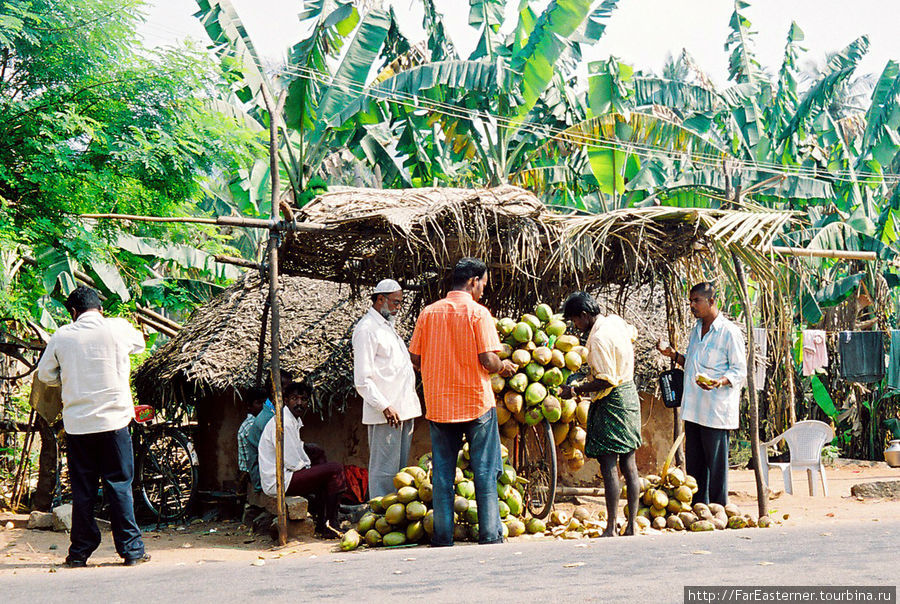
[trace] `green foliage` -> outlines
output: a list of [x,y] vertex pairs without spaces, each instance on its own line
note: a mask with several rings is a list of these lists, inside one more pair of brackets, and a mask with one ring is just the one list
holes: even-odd
[[[124,235],[121,224],[105,221],[89,222],[76,218],[84,213],[115,213],[161,215],[202,215],[207,178],[230,170],[259,151],[257,136],[216,112],[205,100],[221,83],[203,54],[188,46],[153,52],[140,48],[135,30],[140,20],[140,5],[123,6],[115,0],[11,0],[0,6],[0,253],[7,259],[6,295],[0,298],[0,315],[35,320],[52,329],[55,318],[64,318],[57,301],[75,286],[75,271],[87,273],[111,303],[145,303],[144,284],[170,276],[182,280],[209,279],[222,283],[236,274],[224,274],[210,263],[208,254],[232,249],[225,238],[207,229],[137,224],[127,225],[128,235]],[[140,252],[122,245],[124,236],[153,243],[153,252]]]

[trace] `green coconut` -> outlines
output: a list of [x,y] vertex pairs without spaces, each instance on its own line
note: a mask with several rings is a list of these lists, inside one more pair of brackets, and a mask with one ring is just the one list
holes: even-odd
[[541,303],[536,305],[534,311],[534,315],[543,323],[549,322],[553,314],[552,308],[547,304]]
[[516,324],[511,334],[516,341],[522,343],[530,341],[533,336],[533,327],[528,323],[523,321]]
[[542,401],[541,410],[545,419],[551,423],[557,422],[561,418],[562,407],[560,402],[556,397],[549,395]]
[[544,372],[544,374],[541,379],[541,383],[542,383],[549,388],[554,388],[560,386],[564,380],[561,370],[555,367],[552,367]]
[[343,551],[348,551],[356,549],[359,545],[361,540],[360,534],[354,529],[351,529],[342,536],[340,544],[340,549]]
[[525,400],[528,406],[532,406],[541,403],[546,397],[548,393],[546,387],[542,384],[538,382],[535,382],[528,385],[524,393]]
[[504,317],[497,321],[497,328],[500,333],[503,337],[510,335],[516,327],[516,322],[512,319],[508,317]]
[[545,328],[547,334],[552,337],[559,337],[563,335],[567,329],[566,324],[562,321],[551,319]]
[[530,326],[533,331],[540,329],[542,325],[542,321],[536,316],[532,314],[523,314],[520,321]]
[[407,486],[399,489],[397,493],[398,502],[403,504],[407,504],[414,500],[418,498],[418,489],[412,486]]
[[371,529],[365,533],[365,541],[369,547],[376,547],[382,543],[382,534],[375,529]]
[[541,422],[544,418],[542,411],[540,406],[536,406],[527,410],[525,414],[525,424],[528,426],[533,426]]
[[532,362],[525,366],[524,370],[527,377],[529,381],[533,382],[537,382],[541,379],[545,372],[544,367],[540,364],[536,362]]
[[[510,389],[516,392],[521,393],[525,391],[528,386],[529,382],[528,376],[522,373],[516,373],[507,380],[507,383]],[[528,365],[533,365],[540,366],[532,363]]]
[[405,544],[407,540],[405,532],[395,531],[384,535],[383,540],[383,544],[388,547],[397,546]]

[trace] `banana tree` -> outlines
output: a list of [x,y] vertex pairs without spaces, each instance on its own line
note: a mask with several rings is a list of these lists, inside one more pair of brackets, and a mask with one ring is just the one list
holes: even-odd
[[[375,78],[352,103],[347,104],[333,124],[348,133],[348,141],[363,141],[377,124],[401,160],[402,170],[395,170],[395,162],[382,161],[386,172],[406,174],[406,181],[413,184],[492,184],[525,181],[532,177],[518,174],[537,167],[534,152],[545,143],[548,132],[571,127],[585,118],[585,105],[574,92],[575,70],[582,49],[598,41],[618,1],[553,0],[539,13],[536,2],[522,1],[515,16],[516,21],[509,34],[504,35],[501,27],[505,2],[470,0],[470,23],[479,29],[479,41],[474,51],[465,59],[453,57],[446,49],[455,47],[440,43],[447,38],[434,24],[433,8],[426,11],[431,59],[383,78]],[[576,183],[561,165],[556,171],[547,168],[530,183]],[[564,203],[573,202],[572,190],[564,186],[569,196],[563,196]]]

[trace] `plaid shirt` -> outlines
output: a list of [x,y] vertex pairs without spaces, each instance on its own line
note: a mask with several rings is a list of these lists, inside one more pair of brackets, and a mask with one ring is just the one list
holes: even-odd
[[249,413],[240,426],[237,433],[238,455],[238,466],[240,471],[249,472],[252,465],[252,460],[251,455],[255,456],[256,451],[252,451],[252,446],[249,439],[249,435],[250,429],[256,417]]
[[[747,370],[745,341],[738,327],[720,312],[705,336],[701,338],[702,321],[698,320],[691,333],[685,357],[685,375],[681,419],[708,427],[722,429],[737,429],[739,425],[739,410],[741,389],[746,384]],[[702,389],[695,383],[698,372],[714,379],[727,378],[732,384],[707,391]]]

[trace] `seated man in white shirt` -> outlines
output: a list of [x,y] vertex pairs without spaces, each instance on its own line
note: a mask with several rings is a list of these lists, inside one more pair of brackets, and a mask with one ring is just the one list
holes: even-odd
[[[303,425],[301,418],[308,407],[311,396],[311,389],[307,384],[292,382],[285,387],[284,394],[283,426],[284,438],[284,482],[286,495],[315,496],[310,502],[310,508],[315,520],[317,533],[324,538],[340,538],[338,518],[339,504],[342,493],[346,490],[343,465],[335,462],[328,462],[323,451],[319,447],[305,446],[300,436],[300,429]],[[277,494],[275,450],[276,436],[274,416],[265,427],[259,442],[258,455],[260,478],[263,492],[271,497]]]

